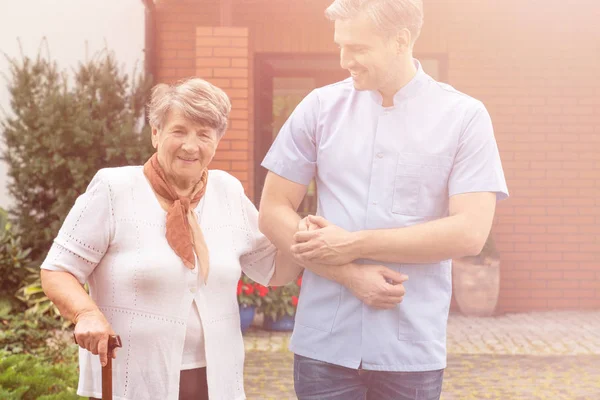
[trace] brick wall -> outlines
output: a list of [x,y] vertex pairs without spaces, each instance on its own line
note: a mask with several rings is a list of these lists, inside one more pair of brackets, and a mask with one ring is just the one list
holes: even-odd
[[[596,28],[600,4],[593,0],[583,0],[573,3],[562,0],[462,0],[458,1],[424,0],[426,16],[424,29],[415,51],[448,57],[448,81],[457,88],[483,101],[491,113],[511,195],[509,200],[499,205],[494,230],[503,259],[499,311],[524,311],[537,309],[600,308],[600,76],[600,30]],[[194,73],[224,84],[225,89],[240,96],[234,99],[234,119],[214,165],[231,171],[243,180],[251,196],[253,172],[252,94],[252,61],[254,52],[319,53],[336,51],[331,24],[322,17],[329,0],[294,2],[286,0],[255,0],[249,5],[240,0],[234,0],[234,26],[248,27],[248,47],[236,54],[224,54],[217,49],[238,48],[230,44],[234,33],[244,30],[210,30],[219,17],[218,0],[169,0],[157,4],[159,79],[169,81]],[[215,70],[245,70],[245,76],[215,76]],[[241,83],[245,78],[248,88],[234,88],[234,81]],[[248,67],[244,66],[242,51],[247,51]],[[248,146],[246,159],[234,159],[242,156]]]
[[578,8],[565,1],[485,1],[426,1],[428,12],[427,27],[416,51],[445,52],[448,56],[448,75],[451,85],[484,101],[491,114],[512,198],[498,207],[495,234],[502,257],[501,297],[499,307],[502,311],[520,311],[533,309],[600,308],[600,76],[600,32],[594,23],[600,12],[600,3],[587,0],[577,2]]
[[231,27],[197,27],[196,32],[196,76],[200,77],[225,90],[232,102],[232,110],[230,116],[229,128],[220,143],[210,168],[226,170],[241,180],[248,195],[252,198],[252,186],[253,140],[249,127],[249,74],[248,51],[248,29],[244,27],[239,28]]

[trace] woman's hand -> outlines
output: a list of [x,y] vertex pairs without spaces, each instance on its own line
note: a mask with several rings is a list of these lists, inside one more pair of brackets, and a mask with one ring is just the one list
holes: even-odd
[[[107,362],[108,342],[110,336],[115,334],[110,325],[104,316],[100,311],[89,311],[81,314],[77,316],[74,334],[76,342],[81,347],[88,350],[95,355],[99,355],[102,366],[105,366]],[[114,349],[111,356],[116,359],[116,349]]]
[[314,262],[326,265],[344,265],[354,261],[358,258],[356,253],[355,244],[355,235],[331,223],[322,217],[311,215],[300,221],[299,228],[306,225],[306,229],[297,231],[294,237],[295,244],[290,249],[297,262],[303,265],[308,262]]

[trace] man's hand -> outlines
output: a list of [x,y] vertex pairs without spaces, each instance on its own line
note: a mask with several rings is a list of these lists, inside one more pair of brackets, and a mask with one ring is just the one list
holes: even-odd
[[298,232],[314,231],[315,230],[320,229],[320,226],[310,221],[309,216],[306,216],[306,217],[300,220],[298,224]]
[[402,283],[408,280],[407,276],[384,266],[378,265],[366,265],[350,264],[349,267],[346,287],[358,298],[364,303],[374,308],[381,309],[392,309],[402,302],[405,293],[405,289]]
[[291,251],[298,262],[305,264],[308,262],[316,262],[327,265],[343,265],[351,262],[358,258],[353,250],[354,237],[351,233],[333,224],[321,217],[311,215],[300,221],[300,225],[305,224],[308,228],[304,230],[299,230],[294,236],[295,244],[291,246]]
[[[91,311],[93,312],[84,313],[76,317],[76,323],[74,331],[75,340],[79,346],[86,349],[95,355],[100,355],[100,360],[103,367],[107,362],[108,344],[109,336],[115,335],[110,325],[104,316],[100,311]],[[112,358],[116,358],[116,348],[112,354]]]

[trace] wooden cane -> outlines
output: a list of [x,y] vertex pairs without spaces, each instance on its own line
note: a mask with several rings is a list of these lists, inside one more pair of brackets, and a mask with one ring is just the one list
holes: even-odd
[[115,348],[122,347],[121,339],[119,335],[110,335],[108,342],[107,361],[106,365],[102,367],[102,400],[112,400],[112,354]]
[[[110,335],[108,341],[107,360],[107,364],[102,367],[102,400],[112,400],[112,353],[114,349],[118,347],[122,347],[122,343],[119,335]],[[73,339],[76,344],[78,344],[76,338],[75,333],[73,333]]]

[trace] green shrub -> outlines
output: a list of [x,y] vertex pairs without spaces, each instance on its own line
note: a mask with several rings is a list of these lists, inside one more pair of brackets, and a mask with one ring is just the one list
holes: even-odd
[[131,79],[120,70],[112,54],[106,51],[78,67],[72,75],[59,70],[55,62],[39,56],[35,60],[24,56],[22,60],[9,59],[10,72],[8,85],[12,114],[6,115],[0,126],[0,135],[4,137],[5,143],[2,159],[7,163],[10,180],[8,190],[16,204],[10,211],[24,246],[30,248],[32,257],[38,263],[45,255],[76,198],[84,192],[94,174],[103,167],[143,164],[153,152],[148,126],[144,122],[144,106],[149,95],[150,83],[140,75]]
[[77,365],[73,363],[53,363],[28,355],[13,355],[0,352],[0,398],[8,400],[56,400],[83,399],[76,395],[77,379]]
[[12,297],[20,286],[27,272],[25,268],[30,262],[29,253],[30,249],[24,249],[21,245],[21,238],[16,236],[13,231],[11,223],[9,222],[7,212],[0,207],[0,297]]
[[45,316],[29,316],[24,313],[14,313],[6,315],[0,315],[0,351],[10,354],[29,354],[54,363],[69,362],[76,360],[77,356],[77,347],[74,343],[70,332],[62,329],[61,322],[53,318]]

